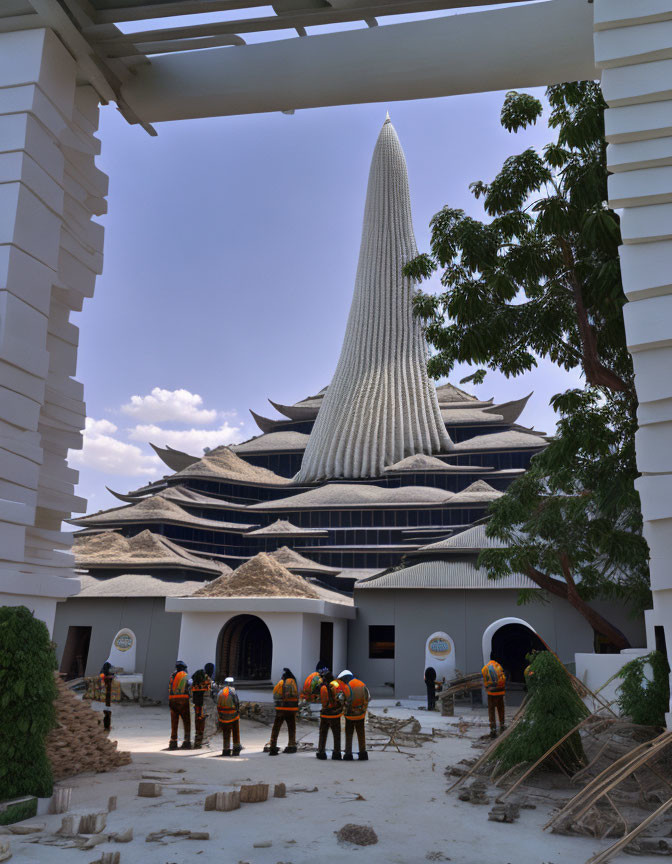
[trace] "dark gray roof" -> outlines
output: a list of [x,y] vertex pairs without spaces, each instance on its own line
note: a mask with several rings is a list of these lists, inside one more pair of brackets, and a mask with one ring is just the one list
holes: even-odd
[[477,567],[473,561],[435,560],[437,561],[422,561],[405,568],[360,581],[355,584],[355,590],[406,589],[462,590],[471,589],[515,589],[538,588],[526,575],[514,574],[498,580],[489,580],[486,569]]

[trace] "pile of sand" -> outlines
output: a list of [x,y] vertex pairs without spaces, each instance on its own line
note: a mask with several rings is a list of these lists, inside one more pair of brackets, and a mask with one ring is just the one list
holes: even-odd
[[47,755],[51,763],[55,781],[86,772],[104,772],[131,762],[131,754],[117,750],[117,742],[110,740],[102,725],[102,713],[96,712],[86,703],[76,697],[67,687],[60,678],[56,676],[58,695],[55,703],[58,727],[50,732],[46,742]]
[[192,594],[193,597],[301,597],[319,600],[319,595],[303,577],[293,574],[281,564],[268,554],[261,552],[240,566],[230,575],[224,575],[210,582]]
[[290,482],[288,478],[282,477],[267,469],[252,465],[238,456],[228,447],[223,446],[208,452],[205,456],[178,473],[182,476],[201,476],[218,477],[277,485],[286,485]]

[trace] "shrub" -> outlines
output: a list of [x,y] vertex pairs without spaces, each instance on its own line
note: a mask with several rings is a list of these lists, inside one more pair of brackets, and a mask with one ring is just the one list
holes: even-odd
[[52,770],[46,754],[45,739],[56,723],[54,702],[57,692],[53,674],[56,667],[55,656],[46,625],[38,619],[24,606],[12,607],[0,607],[0,801],[26,795],[51,796],[53,787]]
[[[516,727],[496,748],[492,758],[497,764],[496,773],[500,774],[520,764],[534,762],[539,758],[584,718],[588,716],[589,711],[575,691],[569,674],[555,655],[548,651],[542,651],[532,657],[526,675],[528,690],[528,699],[524,715]],[[556,752],[557,758],[566,770],[573,772],[584,764],[585,758],[580,736],[577,731]]]
[[[622,681],[618,689],[618,703],[621,714],[629,717],[634,723],[650,726],[665,726],[665,714],[668,708],[670,694],[669,687],[669,665],[664,655],[658,651],[654,651],[647,655],[633,660],[624,665],[617,675]],[[652,670],[651,678],[647,674],[647,665]]]

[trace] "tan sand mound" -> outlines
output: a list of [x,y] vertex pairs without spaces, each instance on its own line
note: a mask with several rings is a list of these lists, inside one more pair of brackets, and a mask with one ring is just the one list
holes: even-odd
[[295,575],[268,554],[261,552],[240,566],[230,575],[224,575],[210,582],[192,594],[191,597],[225,597],[248,596],[283,597],[300,597],[314,599],[319,599],[319,595],[303,577]]

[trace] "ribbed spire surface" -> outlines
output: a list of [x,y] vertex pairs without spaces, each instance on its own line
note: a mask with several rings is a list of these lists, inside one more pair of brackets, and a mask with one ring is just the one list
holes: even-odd
[[338,365],[319,411],[295,482],[308,482],[332,478],[380,477],[385,467],[413,454],[447,451],[453,447],[442,420],[435,391],[427,376],[427,349],[422,328],[412,311],[413,284],[401,274],[403,265],[418,254],[412,224],[406,161],[396,132],[388,117],[381,129],[373,156],[368,183],[359,260],[352,303]]

